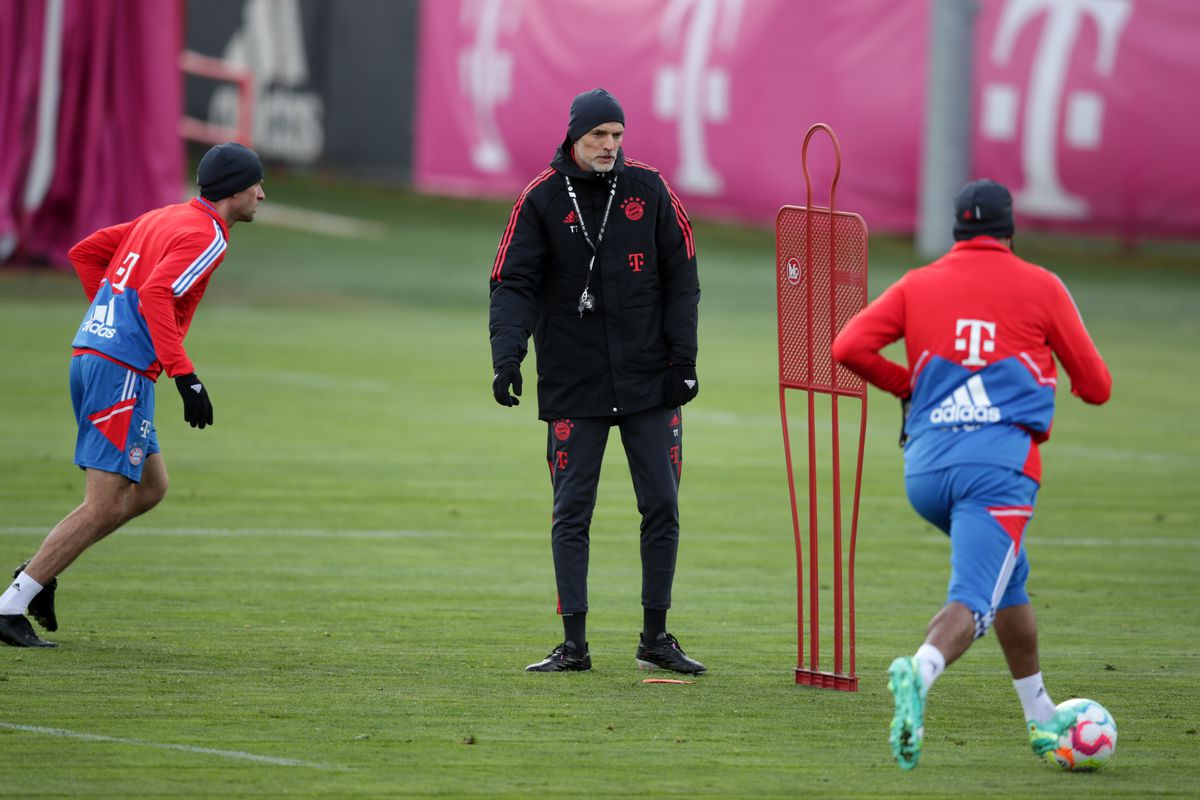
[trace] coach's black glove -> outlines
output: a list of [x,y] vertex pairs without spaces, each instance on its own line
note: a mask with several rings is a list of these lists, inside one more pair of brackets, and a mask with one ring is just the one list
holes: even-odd
[[901,398],[902,417],[899,438],[899,445],[902,449],[906,443],[908,438],[905,429],[906,422],[911,408],[911,397],[907,398]]
[[663,403],[666,407],[671,408],[684,405],[697,396],[699,389],[697,375],[694,365],[676,365],[672,364],[668,369],[663,388]]
[[522,378],[518,364],[513,363],[500,366],[496,370],[493,382],[493,392],[496,402],[503,406],[509,407],[519,405],[519,397],[522,393]]
[[184,419],[194,428],[202,428],[213,424],[213,408],[206,389],[195,373],[177,376],[174,379],[183,401]]

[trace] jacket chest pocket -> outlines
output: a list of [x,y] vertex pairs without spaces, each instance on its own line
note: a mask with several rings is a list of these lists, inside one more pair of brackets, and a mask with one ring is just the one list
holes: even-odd
[[588,281],[588,265],[591,258],[591,251],[577,230],[573,236],[559,232],[549,238],[547,266],[543,282],[543,292],[548,311],[553,314],[575,312],[579,297]]
[[619,293],[625,307],[635,307],[660,302],[662,297],[662,288],[655,249],[647,245],[615,241],[602,249],[603,265],[606,291]]

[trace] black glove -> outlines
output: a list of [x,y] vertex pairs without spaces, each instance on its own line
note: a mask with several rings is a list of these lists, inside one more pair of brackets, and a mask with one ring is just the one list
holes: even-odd
[[496,402],[503,406],[509,407],[519,405],[519,397],[522,393],[522,378],[519,365],[514,363],[500,366],[496,370],[493,382],[493,392]]
[[178,390],[183,400],[184,419],[194,428],[202,428],[213,424],[213,408],[206,389],[194,372],[186,375],[181,375],[174,378]]
[[907,398],[901,398],[902,417],[899,438],[899,446],[903,448],[908,438],[905,429],[906,422],[911,408],[911,397]]
[[670,408],[684,405],[697,396],[699,389],[697,375],[694,365],[670,365],[664,381],[663,394],[663,405]]

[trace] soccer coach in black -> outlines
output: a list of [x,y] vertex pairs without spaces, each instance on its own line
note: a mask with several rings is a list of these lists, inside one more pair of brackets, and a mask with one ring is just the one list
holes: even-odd
[[700,674],[706,667],[687,656],[666,628],[679,538],[678,491],[682,465],[682,406],[695,397],[699,286],[692,228],[680,202],[654,167],[624,157],[624,113],[616,98],[601,88],[579,94],[571,105],[567,135],[548,168],[531,181],[516,202],[501,239],[491,275],[490,332],[496,402],[515,407],[522,388],[521,365],[531,333],[537,354],[539,418],[548,423],[547,457],[553,484],[552,548],[564,640],[546,658],[525,668],[534,672],[583,671],[592,668],[586,633],[589,530],[605,448],[611,426],[620,430],[642,519],[640,538],[644,624],[635,658],[641,668]]

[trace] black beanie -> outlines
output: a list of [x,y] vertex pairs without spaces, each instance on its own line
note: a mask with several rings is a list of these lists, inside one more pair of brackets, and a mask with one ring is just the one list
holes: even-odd
[[253,150],[235,142],[226,142],[213,147],[204,155],[199,164],[197,174],[197,183],[201,189],[201,196],[206,200],[215,201],[228,197],[254,185],[263,179],[263,171],[259,157]]
[[622,108],[616,98],[601,87],[577,95],[570,106],[570,117],[567,136],[568,141],[573,143],[597,126],[611,122],[617,122],[623,125],[625,120]]
[[999,238],[1012,237],[1014,230],[1011,194],[1006,187],[988,178],[966,183],[955,196],[955,219],[953,231],[954,239],[960,241],[983,235]]

